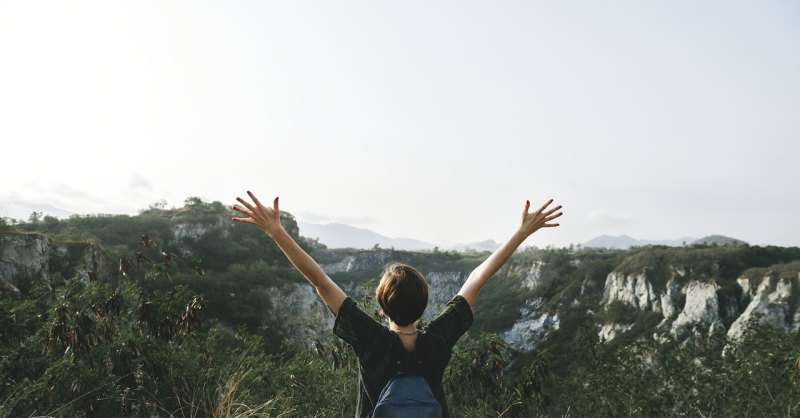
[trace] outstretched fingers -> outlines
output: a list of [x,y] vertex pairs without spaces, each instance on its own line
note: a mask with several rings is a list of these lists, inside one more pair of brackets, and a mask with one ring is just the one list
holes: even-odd
[[257,207],[263,207],[263,206],[258,199],[251,191],[247,191],[247,193],[253,201]]
[[252,217],[253,213],[251,210],[243,208],[238,205],[235,205],[231,208],[234,210],[246,216],[251,217]]
[[551,198],[540,207],[536,212],[537,213],[542,213],[553,201],[553,199]]
[[559,205],[546,212],[543,212],[542,215],[545,215],[543,216],[548,217],[554,213],[560,210],[562,207],[563,206]]
[[235,211],[245,216],[246,217],[232,217],[233,222],[246,222],[253,223],[253,214],[251,210],[243,208],[237,205],[235,205],[231,208]]
[[557,210],[561,209],[561,205],[552,210],[547,213],[543,219],[542,227],[556,227],[561,224],[555,223],[549,223],[553,220],[563,215],[563,212],[558,212],[554,214],[553,212],[557,211]]
[[[238,196],[236,200],[246,207],[246,208],[252,212],[256,212],[256,207],[255,207],[249,202],[245,200]],[[234,209],[236,208],[235,206]]]
[[239,217],[233,217],[232,220],[233,222],[248,223],[255,224],[255,220],[253,218],[249,217],[245,218]]
[[544,219],[545,222],[548,222],[559,217],[563,215],[563,213],[562,212],[558,212],[558,213],[545,216]]

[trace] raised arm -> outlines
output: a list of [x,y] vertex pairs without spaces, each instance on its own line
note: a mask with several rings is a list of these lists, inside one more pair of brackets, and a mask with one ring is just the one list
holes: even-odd
[[254,194],[248,191],[251,203],[239,197],[237,199],[244,207],[234,204],[233,209],[245,217],[234,217],[232,221],[248,223],[255,225],[273,239],[289,260],[315,288],[317,292],[333,313],[337,316],[340,307],[347,296],[336,283],[331,280],[309,254],[302,249],[285,230],[280,222],[279,201],[278,196],[274,200],[272,209],[261,204]]
[[550,199],[535,212],[529,214],[530,201],[526,201],[521,224],[508,241],[507,241],[472,272],[458,293],[465,298],[469,305],[473,306],[481,289],[500,268],[506,263],[509,258],[524,240],[539,229],[545,227],[555,227],[560,224],[549,222],[562,215],[561,204],[549,210],[548,208],[554,199]]

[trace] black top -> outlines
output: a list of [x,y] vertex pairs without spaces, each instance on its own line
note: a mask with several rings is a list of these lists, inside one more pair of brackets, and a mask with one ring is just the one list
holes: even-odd
[[[334,325],[334,333],[352,347],[358,359],[359,367],[359,389],[356,418],[369,417],[373,409],[381,391],[396,371],[396,367],[392,360],[392,353],[394,349],[407,354],[404,361],[411,365],[415,355],[404,350],[398,335],[387,328],[359,308],[354,300],[348,297],[341,306]],[[420,360],[423,364],[423,375],[431,387],[434,395],[442,406],[443,417],[450,417],[442,384],[443,373],[450,360],[453,346],[472,324],[473,318],[470,306],[462,296],[455,296],[435,319],[427,325],[417,337],[417,344],[422,344],[424,348],[420,352]]]

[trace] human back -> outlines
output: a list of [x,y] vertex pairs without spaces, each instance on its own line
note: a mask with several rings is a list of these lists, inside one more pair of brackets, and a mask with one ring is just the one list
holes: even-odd
[[450,417],[442,383],[444,372],[450,360],[453,346],[472,324],[472,310],[462,297],[457,296],[447,304],[440,314],[420,330],[415,326],[427,306],[427,282],[419,271],[408,265],[400,263],[391,263],[385,268],[376,291],[376,299],[388,321],[388,327],[379,322],[371,315],[359,308],[352,298],[347,298],[340,309],[334,325],[334,333],[348,343],[353,348],[359,363],[359,390],[357,406],[357,417],[371,416],[379,401],[381,393],[398,373],[398,360],[405,371],[415,369],[428,385],[437,402],[441,404],[442,416]]
[[375,320],[373,316],[360,309],[352,298],[347,298],[341,308],[334,325],[334,334],[340,337],[352,347],[359,363],[359,378],[357,408],[357,417],[367,417],[375,407],[382,391],[391,378],[397,373],[396,363],[398,358],[406,366],[414,365],[418,361],[422,363],[421,372],[437,400],[441,403],[444,417],[450,416],[443,387],[443,376],[452,354],[453,346],[460,336],[464,334],[472,322],[472,311],[464,299],[457,296],[447,304],[443,311],[416,335],[414,351],[408,351],[397,333]]
[[[394,355],[392,359],[395,363],[395,372],[381,391],[372,413],[371,418],[442,418],[442,405],[435,396],[431,387],[424,375],[427,366],[423,359],[423,353],[427,351],[425,346],[426,338],[422,337],[417,339],[414,353],[410,353],[404,349]],[[412,354],[412,360],[408,361],[408,354]]]

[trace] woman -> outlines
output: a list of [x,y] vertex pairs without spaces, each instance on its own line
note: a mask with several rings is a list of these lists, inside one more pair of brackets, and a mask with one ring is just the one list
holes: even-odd
[[296,268],[302,273],[336,317],[333,332],[352,347],[359,361],[359,388],[357,417],[369,417],[381,391],[396,371],[397,358],[405,365],[422,364],[422,373],[442,407],[443,417],[450,417],[441,381],[444,370],[449,362],[454,344],[466,331],[472,323],[472,307],[481,289],[504,264],[523,241],[540,228],[555,227],[560,224],[550,222],[562,215],[560,205],[550,209],[552,198],[534,212],[529,213],[530,201],[526,202],[520,226],[508,240],[471,273],[459,291],[442,312],[422,330],[417,330],[415,325],[428,303],[428,286],[422,274],[411,266],[395,263],[386,267],[376,291],[376,299],[389,319],[389,328],[385,327],[359,308],[302,248],[293,240],[280,224],[279,199],[275,197],[272,207],[263,206],[249,190],[250,201],[237,197],[242,206],[234,205],[233,209],[245,216],[234,217],[233,221],[253,224],[270,236]]

